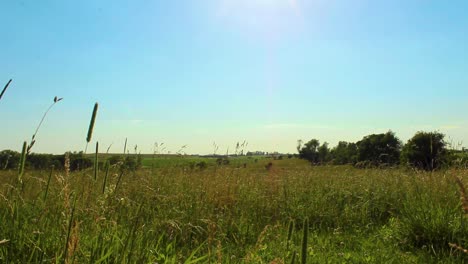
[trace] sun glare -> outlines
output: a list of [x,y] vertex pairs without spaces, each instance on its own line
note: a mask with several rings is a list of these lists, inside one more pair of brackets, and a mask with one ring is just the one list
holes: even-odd
[[238,1],[228,1],[245,7],[256,8],[279,8],[290,7],[295,4],[293,3],[296,1],[290,0],[242,0]]
[[300,8],[297,0],[221,0],[218,11],[218,16],[238,26],[241,26],[244,30],[260,32],[265,32],[280,31],[285,28],[287,28],[290,23],[301,16]]
[[289,11],[293,10],[297,11],[298,6],[296,0],[222,0],[222,8],[229,12],[234,10],[248,12],[253,12],[251,11],[257,12],[257,14],[273,12],[282,11]]

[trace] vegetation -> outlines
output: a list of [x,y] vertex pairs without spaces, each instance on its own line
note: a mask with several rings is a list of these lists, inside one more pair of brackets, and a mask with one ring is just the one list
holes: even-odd
[[436,132],[418,132],[414,137],[410,139],[403,149],[402,157],[402,161],[409,164],[414,167],[421,169],[428,170],[432,170],[437,169],[449,163],[449,153],[447,149],[443,134]]
[[351,164],[355,164],[357,161],[358,153],[357,149],[357,145],[354,143],[349,143],[344,141],[340,141],[337,146],[332,149],[331,151],[331,155],[333,163],[333,164],[338,165]]
[[397,138],[393,132],[390,131],[384,134],[374,134],[366,136],[362,140],[357,142],[358,156],[358,162],[367,162],[373,165],[382,164],[390,165],[394,165],[399,163],[401,148],[401,141]]
[[[403,146],[401,142],[392,131],[386,133],[367,135],[361,140],[355,143],[349,143],[344,141],[340,141],[337,146],[330,150],[326,142],[321,145],[318,139],[313,139],[302,146],[301,141],[298,147],[299,157],[303,159],[307,160],[313,164],[332,164],[336,165],[351,164],[357,167],[363,168],[370,167],[395,166],[401,163],[417,169],[428,170],[435,170],[455,164],[467,163],[467,159],[462,152],[448,149],[447,144],[444,140],[445,135],[438,132],[418,132]],[[458,158],[457,162],[454,158]]]
[[[320,143],[318,139],[313,139],[305,143],[303,147],[298,146],[299,152],[299,157],[303,159],[305,159],[315,164],[326,161],[326,156],[320,156],[325,154],[328,152],[324,152],[324,149],[327,149],[328,144],[324,143],[323,147],[321,149]],[[322,152],[319,152],[320,147]]]
[[[65,154],[61,155],[41,154],[32,153],[28,155],[25,161],[25,167],[30,170],[46,170],[48,171],[51,167],[55,167],[57,169],[64,169]],[[20,163],[21,159],[21,153],[15,151],[9,150],[4,150],[0,152],[0,167],[4,170],[9,170],[19,168]],[[89,168],[93,166],[93,161],[89,157],[85,156],[83,152],[73,152],[75,153],[68,152],[70,165],[69,169],[72,171],[80,170]]]
[[[216,165],[216,159],[206,159],[207,168],[190,170],[185,166],[171,166],[134,171],[124,170],[118,164],[110,166],[108,174],[100,173],[95,181],[93,168],[69,173],[69,158],[66,154],[65,170],[43,171],[24,171],[22,188],[17,187],[14,170],[0,173],[2,184],[0,204],[1,234],[0,241],[0,262],[26,263],[30,262],[103,263],[178,263],[182,262],[253,263],[290,263],[293,257],[298,264],[306,259],[307,263],[437,263],[459,263],[466,260],[466,254],[452,246],[468,248],[468,232],[463,207],[468,205],[459,199],[468,179],[467,170],[442,171],[429,173],[397,169],[357,169],[350,166],[309,166],[307,162],[296,159],[263,159],[257,162],[252,159],[244,159],[248,167],[236,167],[234,159],[229,165]],[[459,175],[459,186],[453,175]]]

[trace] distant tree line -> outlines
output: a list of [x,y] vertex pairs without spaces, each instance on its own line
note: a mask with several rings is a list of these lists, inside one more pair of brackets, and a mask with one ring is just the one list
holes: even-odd
[[386,133],[378,134],[373,134],[363,137],[363,139],[355,143],[350,142],[340,141],[337,146],[330,149],[327,142],[320,144],[319,140],[313,139],[305,143],[298,141],[298,147],[299,157],[307,160],[314,164],[351,164],[357,167],[388,166],[405,165],[425,170],[434,170],[449,165],[452,160],[451,152],[447,148],[447,144],[444,138],[444,134],[437,132],[417,132],[404,146],[401,141],[391,130]]
[[[31,153],[27,157],[25,166],[29,169],[36,170],[45,170],[53,167],[60,170],[64,168],[65,160],[65,154],[60,155]],[[115,155],[111,156],[107,159],[111,165],[119,165],[122,169],[131,170],[135,170],[141,168],[142,164],[142,159],[141,155],[137,154],[135,155]],[[93,166],[93,161],[92,157],[81,152],[68,152],[70,163],[70,170],[73,171],[87,169]],[[21,154],[18,152],[10,150],[0,151],[0,170],[10,170],[18,168]],[[98,162],[101,163],[99,167],[103,168],[102,163],[106,161],[102,161]]]
[[[26,163],[26,167],[30,169],[34,169],[39,170],[48,169],[52,167],[59,169],[63,169],[65,161],[65,154],[60,155],[46,154],[40,154],[32,153],[27,156]],[[14,169],[18,169],[21,154],[18,152],[10,150],[4,150],[0,152],[0,168],[4,170]],[[69,152],[70,164],[70,170],[74,171],[87,168],[92,167],[93,163],[91,159],[86,157],[83,152]]]

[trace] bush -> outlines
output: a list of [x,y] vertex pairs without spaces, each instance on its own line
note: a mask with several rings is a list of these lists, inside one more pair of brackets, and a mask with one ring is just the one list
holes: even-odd
[[201,170],[203,170],[207,168],[208,166],[206,162],[205,161],[201,161],[197,163],[196,164],[195,166]]
[[123,167],[124,169],[134,171],[142,167],[142,162],[141,155],[137,154],[137,155],[128,156],[127,155],[123,161],[122,169]]
[[230,160],[226,157],[224,158],[218,158],[216,161],[217,164],[220,165],[228,165],[230,164]]
[[109,156],[108,160],[110,164],[110,165],[114,165],[118,163],[123,161],[123,158],[119,155],[114,155],[110,157]]
[[379,165],[384,164],[389,165],[393,165],[398,164],[400,159],[401,145],[401,141],[397,138],[393,132],[389,131],[384,134],[374,134],[366,136],[360,141],[356,143],[357,147],[357,161],[360,162],[364,162],[364,161]]
[[441,168],[444,165],[448,164],[449,160],[449,153],[446,147],[446,143],[444,140],[445,135],[438,132],[417,132],[406,144],[403,149],[401,159],[405,163],[416,168],[430,171]]
[[118,155],[114,155],[108,158],[108,161],[111,166],[114,165],[121,163],[121,169],[134,171],[142,167],[142,159],[140,154],[135,154],[137,155],[128,155],[124,156]]

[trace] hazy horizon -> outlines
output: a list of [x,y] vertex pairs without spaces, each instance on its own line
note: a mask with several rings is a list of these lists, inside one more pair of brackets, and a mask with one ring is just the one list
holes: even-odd
[[468,45],[468,1],[393,1],[379,2],[368,0],[345,1],[257,0],[147,1],[85,1],[75,2],[47,0],[43,1],[5,1],[0,4],[2,11],[0,33],[4,39],[0,44],[0,82],[1,88],[11,77],[13,81],[0,102],[0,118],[3,128],[0,150],[9,149],[20,151],[23,141],[29,141],[41,118],[55,96],[65,98],[50,111],[43,124],[32,151],[39,153],[59,153],[84,150],[89,121],[94,103],[100,104],[91,146],[98,140],[103,153],[111,143],[110,153],[122,152],[126,137],[130,152],[136,144],[142,153],[152,153],[155,142],[164,143],[173,154],[185,145],[187,154],[213,154],[213,141],[219,146],[218,153],[234,152],[236,143],[246,140],[249,144],[245,151],[296,153],[296,141],[316,138],[333,146],[341,140],[355,142],[367,135],[392,130],[404,143],[418,131],[441,131],[455,144],[468,141],[468,74],[468,54],[465,50]]

